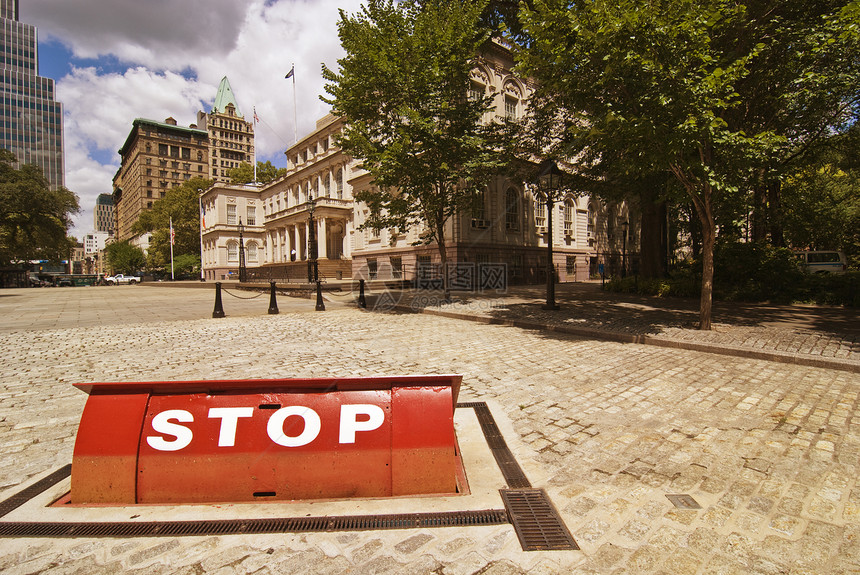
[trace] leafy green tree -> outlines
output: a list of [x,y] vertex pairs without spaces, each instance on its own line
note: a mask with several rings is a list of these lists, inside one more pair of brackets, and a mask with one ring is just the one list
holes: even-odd
[[200,260],[195,254],[184,254],[174,258],[174,273],[176,277],[187,276],[194,276],[199,277],[200,273]]
[[108,243],[105,249],[108,266],[112,269],[114,274],[120,273],[125,274],[134,274],[139,272],[146,264],[146,258],[143,251],[139,247],[131,245],[128,241]]
[[558,155],[598,163],[609,159],[633,178],[661,171],[672,174],[693,205],[701,227],[703,267],[699,329],[710,329],[714,268],[713,255],[719,217],[744,202],[740,199],[753,171],[768,166],[768,158],[780,152],[791,134],[788,125],[768,125],[745,113],[747,86],[765,87],[766,68],[784,66],[779,80],[786,83],[769,87],[799,110],[805,105],[816,110],[794,126],[796,133],[809,133],[833,123],[842,108],[840,97],[829,91],[846,88],[858,51],[844,48],[856,45],[857,25],[850,12],[842,9],[820,18],[797,18],[792,29],[795,45],[815,51],[819,57],[801,61],[767,56],[774,45],[772,19],[791,19],[793,13],[770,14],[757,2],[739,3],[726,0],[666,0],[658,3],[641,0],[599,0],[575,4],[562,0],[535,0],[533,10],[523,8],[519,13],[529,40],[519,52],[522,71],[538,81],[531,103],[537,125],[548,134]]
[[71,216],[80,210],[77,195],[63,187],[52,191],[40,168],[34,165],[26,165],[16,168],[17,159],[9,150],[0,150],[0,265],[39,259],[58,261],[67,258],[76,240],[67,236],[71,221]]
[[133,226],[133,231],[137,233],[151,232],[150,244],[146,263],[150,269],[164,268],[170,264],[170,248],[169,225],[172,217],[175,236],[174,257],[185,254],[194,254],[199,260],[200,254],[200,227],[199,190],[206,189],[212,185],[212,180],[195,178],[167,191],[164,197],[155,202],[151,210],[142,213],[139,219]]
[[[275,167],[270,161],[263,162],[257,161],[257,182],[266,184],[271,182],[286,175],[288,169]],[[231,169],[228,174],[233,184],[242,184],[254,182],[254,169],[252,164],[246,162],[242,162],[236,167]]]
[[833,162],[813,163],[787,178],[782,187],[785,213],[785,234],[789,244],[796,249],[838,249],[845,252],[852,267],[857,267],[860,262],[860,171],[840,168],[833,154],[828,154]]
[[480,121],[490,106],[490,98],[468,98],[473,62],[490,33],[479,23],[487,0],[465,0],[459,3],[442,0],[417,1],[370,0],[357,15],[347,16],[343,11],[337,28],[346,56],[338,61],[338,73],[323,65],[323,75],[330,98],[323,98],[346,122],[339,144],[344,152],[359,160],[372,177],[373,188],[356,192],[356,199],[367,204],[371,212],[365,227],[405,230],[413,226],[425,225],[424,242],[436,244],[444,268],[447,261],[445,226],[452,215],[471,206],[478,191],[486,184],[485,176],[498,167],[489,130]]

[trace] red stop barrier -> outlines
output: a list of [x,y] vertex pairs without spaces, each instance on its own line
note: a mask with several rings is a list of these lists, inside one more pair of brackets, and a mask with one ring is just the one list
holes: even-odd
[[358,497],[373,497],[456,492],[458,459],[453,416],[462,375],[429,376],[75,384],[89,395],[81,420],[72,459],[71,504],[192,503]]

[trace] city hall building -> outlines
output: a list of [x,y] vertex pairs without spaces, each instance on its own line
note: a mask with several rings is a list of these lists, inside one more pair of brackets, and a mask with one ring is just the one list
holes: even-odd
[[[343,128],[343,119],[328,115],[317,122],[315,131],[287,149],[287,176],[263,186],[217,183],[201,193],[203,264],[206,279],[216,280],[237,277],[242,245],[249,280],[307,281],[312,238],[316,238],[320,274],[324,280],[344,279],[434,281],[446,273],[453,288],[478,289],[499,286],[498,277],[503,274],[502,284],[541,283],[546,279],[547,241],[553,242],[553,264],[559,281],[580,281],[598,273],[597,262],[620,256],[624,234],[639,237],[625,204],[606,205],[584,195],[569,193],[552,204],[552,238],[548,238],[547,200],[534,185],[499,175],[489,180],[474,209],[456,215],[447,221],[446,239],[449,270],[441,270],[438,246],[421,244],[423,230],[417,226],[403,233],[362,228],[370,214],[367,206],[353,200],[354,193],[374,185],[369,174],[335,145],[335,137]],[[492,96],[495,106],[483,120],[489,122],[506,118],[515,120],[523,116],[531,87],[511,73],[513,61],[506,47],[493,42],[478,60],[472,74],[471,93]]]

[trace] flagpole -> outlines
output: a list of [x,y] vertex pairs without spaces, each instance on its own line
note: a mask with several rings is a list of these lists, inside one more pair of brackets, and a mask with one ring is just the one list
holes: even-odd
[[205,275],[203,263],[204,259],[203,242],[203,227],[205,223],[202,202],[201,189],[198,189],[198,196],[200,219],[200,280],[205,282]]
[[294,144],[297,143],[297,110],[296,89],[296,85],[294,69],[294,62],[291,67],[294,98]]
[[254,184],[257,185],[257,174],[256,151],[256,132],[257,116],[255,107],[254,105],[253,111],[254,133],[255,140],[254,153],[252,157],[252,161],[254,169]]
[[169,236],[170,242],[170,246],[171,268],[171,281],[175,281],[174,270],[174,252],[173,248],[174,240],[174,235],[172,221],[172,217],[170,217],[169,222],[170,229],[169,230],[170,238]]

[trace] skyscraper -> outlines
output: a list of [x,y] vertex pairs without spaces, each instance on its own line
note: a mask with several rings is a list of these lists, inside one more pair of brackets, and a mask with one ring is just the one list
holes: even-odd
[[237,167],[243,162],[251,164],[255,163],[254,140],[254,123],[245,120],[238,107],[235,97],[226,75],[221,80],[211,112],[207,114],[199,110],[197,117],[197,125],[209,133],[209,157],[211,161],[211,171],[208,177],[219,182],[230,182],[229,173],[231,169]]
[[64,186],[63,123],[63,108],[61,103],[55,101],[54,80],[38,76],[38,57],[37,32],[35,27],[18,21],[18,0],[0,0],[0,79],[0,146],[13,152],[20,163],[38,165],[52,187]]
[[94,210],[94,230],[98,232],[104,232],[113,233],[115,222],[113,196],[110,194],[100,194],[97,199]]

